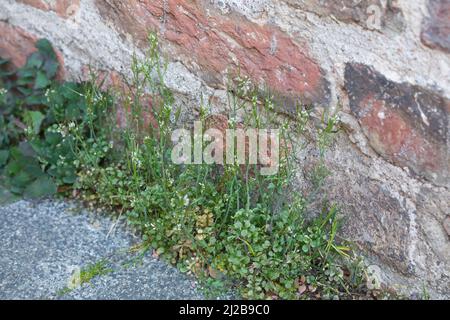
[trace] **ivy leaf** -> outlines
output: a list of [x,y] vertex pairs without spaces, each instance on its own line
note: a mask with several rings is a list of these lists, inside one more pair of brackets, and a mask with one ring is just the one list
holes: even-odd
[[54,181],[50,177],[46,176],[42,176],[37,179],[32,183],[25,189],[24,194],[25,197],[34,199],[53,195],[57,192],[57,186]]
[[40,53],[39,52],[35,52],[29,57],[25,66],[25,67],[18,72],[22,72],[23,70],[36,68],[36,69],[40,68],[43,64],[43,59]]
[[40,39],[36,42],[35,46],[37,49],[48,57],[54,60],[58,59],[57,58],[55,53],[50,42],[46,39]]
[[67,82],[62,85],[60,89],[61,95],[69,100],[71,100],[75,101],[79,100],[82,95],[82,89],[80,85],[73,82]]
[[80,118],[81,116],[81,112],[79,104],[71,103],[67,105],[66,112],[66,117],[70,120],[75,120]]
[[45,105],[46,101],[46,99],[44,95],[35,95],[37,94],[29,96],[24,100],[26,105],[31,105],[29,106],[36,105]]
[[28,185],[29,185],[32,180],[33,180],[30,176],[30,175],[25,172],[22,171],[17,174],[11,177],[8,182],[9,187],[13,193],[20,194],[22,193],[24,188]]
[[26,141],[20,143],[17,149],[17,153],[15,155],[16,159],[17,158],[27,157],[34,158],[36,154],[35,153],[30,143]]
[[[17,87],[17,90],[25,96],[27,96],[33,93],[33,90],[29,88],[25,87]],[[31,80],[30,84],[32,82]]]
[[18,77],[21,78],[34,78],[35,74],[35,70],[34,70],[30,68],[21,68],[17,73]]
[[68,175],[64,177],[63,178],[63,183],[72,185],[73,184],[75,183],[77,179],[77,175],[74,173],[69,175]]
[[38,71],[35,82],[34,89],[41,89],[45,88],[51,84],[49,83],[51,83],[46,74],[42,71]]
[[8,160],[9,156],[9,151],[7,150],[0,150],[0,167],[5,166]]
[[0,70],[0,77],[3,78],[7,78],[15,74],[16,72],[14,71]]
[[15,190],[16,194],[19,189],[21,191],[18,193],[21,193],[26,186],[29,185],[31,179],[30,175],[23,171],[20,171],[18,174],[14,175],[11,179],[11,185],[15,188],[16,192]]

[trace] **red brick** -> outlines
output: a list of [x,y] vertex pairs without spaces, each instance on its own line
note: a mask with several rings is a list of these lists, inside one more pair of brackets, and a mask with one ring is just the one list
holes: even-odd
[[279,29],[270,25],[259,25],[249,21],[237,13],[225,16],[217,12],[204,1],[191,1],[169,0],[165,8],[162,0],[125,1],[112,0],[102,1],[96,1],[102,15],[113,21],[122,32],[129,34],[142,46],[146,45],[145,41],[149,30],[159,30],[163,39],[173,50],[172,55],[176,56],[192,69],[200,73],[205,81],[214,86],[223,87],[227,71],[235,74],[239,68],[241,74],[250,76],[256,83],[266,85],[277,94],[294,99],[298,98],[307,103],[327,104],[329,100],[329,89],[322,70],[310,55],[305,45],[299,45]]

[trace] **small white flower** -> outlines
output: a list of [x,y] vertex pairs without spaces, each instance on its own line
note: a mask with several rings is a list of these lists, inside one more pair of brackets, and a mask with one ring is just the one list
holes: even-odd
[[188,196],[189,195],[185,195],[183,199],[184,206],[188,206],[190,202],[190,200]]

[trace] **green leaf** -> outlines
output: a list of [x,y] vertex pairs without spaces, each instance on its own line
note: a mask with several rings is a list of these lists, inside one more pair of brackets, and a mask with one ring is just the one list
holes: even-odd
[[0,167],[5,166],[8,160],[9,156],[9,150],[0,150]]
[[30,176],[30,175],[23,171],[21,171],[16,175],[12,177],[11,182],[12,185],[23,190],[30,182],[32,179]]
[[22,68],[24,69],[20,69],[17,74],[19,78],[34,78],[35,74],[35,70],[34,70],[30,68]]
[[82,95],[82,90],[81,85],[78,84],[73,82],[65,82],[60,88],[61,95],[70,100],[74,100],[75,101],[79,99]]
[[20,143],[17,149],[17,153],[15,153],[16,160],[18,158],[28,157],[32,158],[36,155],[31,144],[28,142],[26,141],[24,141]]
[[41,112],[37,111],[28,111],[26,114],[26,118],[33,131],[34,134],[39,134],[41,127],[41,125],[45,117]]
[[61,142],[62,138],[61,134],[49,131],[48,129],[45,134],[46,142],[51,145],[55,145]]
[[5,188],[0,184],[0,206],[3,206],[8,204],[13,203],[20,200],[20,198],[18,195],[14,194],[9,190],[8,190]]
[[21,188],[17,187],[13,185],[9,187],[9,188],[11,192],[12,193],[18,196],[20,195],[21,196],[23,192],[23,188]]
[[10,61],[7,59],[0,58],[0,65],[3,65],[8,63]]
[[46,101],[46,97],[40,94],[35,94],[30,96],[29,96],[24,100],[26,105],[45,105]]
[[8,71],[0,70],[0,77],[5,78],[9,77],[15,74],[16,72],[12,70],[13,71]]
[[37,74],[37,76],[35,82],[34,89],[41,89],[45,88],[51,84],[51,82],[43,71],[39,71]]
[[25,70],[28,68],[30,69],[37,68],[37,69],[41,67],[43,63],[43,59],[42,55],[38,52],[34,52],[27,60],[25,67],[20,71]]
[[72,104],[68,104],[66,110],[66,117],[70,120],[75,120],[80,118],[81,116],[81,112],[79,104],[75,104],[71,103]]
[[63,177],[63,183],[72,185],[73,184],[75,183],[77,179],[77,175],[76,174],[72,174],[70,175],[69,175],[65,177]]
[[31,84],[35,81],[34,77],[20,77],[17,81],[17,85],[22,86],[30,85]]
[[25,189],[24,194],[25,197],[34,199],[53,195],[57,192],[57,187],[54,181],[50,177],[46,176],[42,176],[37,179],[32,183]]

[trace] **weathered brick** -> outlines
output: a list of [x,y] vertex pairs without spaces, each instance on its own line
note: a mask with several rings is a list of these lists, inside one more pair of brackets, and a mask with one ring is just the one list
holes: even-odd
[[80,0],[56,0],[58,1],[50,0],[16,0],[18,1],[44,11],[52,11],[56,12],[60,16],[66,18],[73,16],[78,10],[80,5]]
[[[125,128],[130,126],[129,120],[133,119],[132,109],[130,105],[130,101],[126,97],[133,97],[135,93],[135,88],[128,83],[123,75],[114,70],[96,69],[89,65],[84,65],[81,70],[82,74],[82,81],[88,81],[93,80],[100,88],[101,90],[115,92],[116,115],[115,119],[116,123],[119,128]],[[152,113],[152,108],[160,103],[157,97],[146,94],[140,97],[140,101],[142,108],[141,120],[143,120],[142,125],[147,129],[150,125],[154,128],[158,127],[157,122]]]
[[432,48],[436,49],[440,49],[446,52],[450,52],[450,0],[430,0],[428,8],[429,8],[429,16],[425,21],[421,35],[422,42],[426,45]]
[[450,101],[431,91],[417,86],[389,81],[371,68],[360,64],[347,64],[345,72],[345,86],[350,98],[350,106],[353,113],[358,119],[373,149],[388,160],[400,166],[406,166],[413,170],[416,174],[421,175],[436,183],[445,185],[449,183],[449,147],[448,132],[450,105]]
[[373,30],[381,30],[385,28],[401,31],[404,27],[404,21],[403,14],[396,4],[397,1],[369,0],[336,0],[332,1],[314,0],[282,0],[291,6],[299,9],[315,13],[321,16],[331,16],[345,23],[355,23],[365,28]]
[[145,40],[149,30],[159,30],[163,40],[171,46],[179,58],[189,67],[200,74],[210,85],[223,87],[227,72],[234,73],[239,69],[242,75],[249,75],[256,83],[268,86],[277,95],[289,98],[283,100],[289,102],[298,98],[307,103],[327,104],[329,100],[329,89],[322,70],[309,54],[306,46],[295,43],[291,38],[274,26],[268,25],[259,25],[251,22],[235,12],[225,16],[219,13],[205,1],[191,1],[169,0],[165,6],[163,1],[144,1],[130,0],[125,2],[117,0],[96,1],[102,15],[113,21],[117,27],[134,38],[140,45],[146,45]]

